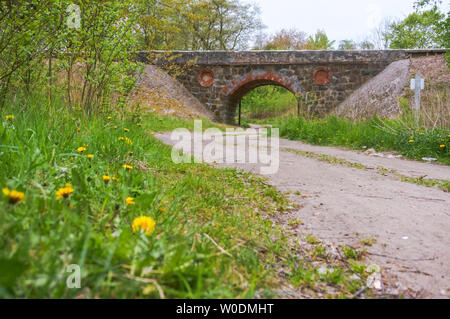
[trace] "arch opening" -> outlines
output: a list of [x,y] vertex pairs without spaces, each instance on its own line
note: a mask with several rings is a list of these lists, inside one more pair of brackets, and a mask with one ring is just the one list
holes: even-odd
[[234,119],[235,123],[244,126],[252,121],[264,120],[270,118],[283,116],[291,114],[296,114],[298,110],[298,97],[292,91],[276,82],[260,82],[244,87],[235,93],[230,100],[230,103],[235,106],[234,115]]
[[[298,99],[304,91],[298,80],[297,76],[293,75],[292,73],[288,75],[289,72],[279,72],[260,70],[258,69],[236,78],[228,82],[224,89],[222,90],[222,94],[228,99],[228,105],[226,119],[228,123],[239,123],[239,120],[242,116],[242,99],[248,94],[257,100],[257,95],[266,95],[266,100],[268,94],[270,91],[278,96],[284,94],[285,100],[289,100],[290,97],[294,108],[298,103]],[[267,114],[270,107],[277,109],[277,103],[274,98],[270,105],[265,105],[266,112]]]

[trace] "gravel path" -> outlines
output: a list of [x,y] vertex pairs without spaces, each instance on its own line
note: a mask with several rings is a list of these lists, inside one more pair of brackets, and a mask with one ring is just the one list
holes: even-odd
[[[387,293],[428,298],[450,298],[450,194],[436,188],[425,187],[396,180],[394,176],[380,174],[375,168],[381,166],[407,176],[450,180],[450,167],[392,158],[384,158],[374,157],[358,152],[329,147],[313,146],[299,142],[280,139],[280,166],[278,172],[268,176],[268,182],[282,191],[290,191],[290,198],[298,204],[301,209],[291,212],[291,216],[302,219],[303,225],[299,226],[297,232],[298,236],[311,234],[332,245],[346,245],[368,249],[366,263],[375,263],[381,266],[384,281],[383,286]],[[362,164],[370,169],[365,169],[321,161],[292,151],[292,149],[317,154],[324,154],[355,163]],[[259,174],[259,165],[233,163],[219,166],[233,167]],[[170,133],[156,135],[163,143],[174,144],[170,139]],[[369,238],[375,243],[371,246],[363,246],[360,242]]]

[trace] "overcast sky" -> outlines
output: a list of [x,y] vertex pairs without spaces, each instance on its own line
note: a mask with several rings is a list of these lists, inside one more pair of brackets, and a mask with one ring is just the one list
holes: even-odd
[[329,37],[337,42],[344,39],[352,39],[356,41],[362,40],[374,27],[378,26],[384,17],[402,18],[413,11],[413,5],[416,0],[245,0],[245,2],[256,3],[260,6],[263,23],[269,28],[265,32],[273,33],[283,28],[289,28],[294,27],[309,34],[313,34],[319,29],[324,29]]

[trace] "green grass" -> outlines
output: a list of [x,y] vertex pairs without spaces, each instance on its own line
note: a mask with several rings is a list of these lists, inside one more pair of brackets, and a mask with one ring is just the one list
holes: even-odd
[[[171,148],[156,140],[152,133],[182,127],[193,128],[193,121],[147,114],[139,115],[124,111],[87,117],[79,110],[69,110],[61,101],[49,106],[45,99],[31,96],[25,100],[13,100],[0,114],[0,187],[23,192],[26,199],[16,204],[9,203],[7,196],[0,195],[0,297],[19,298],[236,298],[275,297],[279,287],[290,283],[312,296],[319,292],[328,297],[351,297],[365,282],[365,273],[356,281],[349,278],[356,272],[347,261],[340,261],[330,258],[318,239],[308,236],[309,249],[297,241],[298,236],[289,229],[302,226],[301,220],[284,225],[275,222],[291,205],[285,197],[262,179],[248,173],[231,169],[219,169],[200,164],[174,164],[171,159]],[[155,231],[149,235],[131,230],[133,221],[138,216],[152,217],[156,223]],[[81,289],[68,289],[66,282],[72,273],[65,271],[71,263],[81,266]],[[56,199],[56,192],[69,182],[75,190],[68,198]],[[318,273],[317,261],[334,270],[326,275]],[[104,183],[103,174],[120,179]],[[135,205],[125,204],[128,197],[134,198]],[[203,120],[204,129],[216,125]],[[122,164],[132,165],[132,170],[123,169]],[[126,137],[133,142],[128,144],[119,137]],[[16,116],[13,120],[4,118],[9,114]],[[82,154],[77,149],[82,146],[87,149]],[[327,293],[331,286],[333,293]]]
[[[0,195],[0,273],[0,297],[50,298],[95,297],[122,298],[224,298],[254,297],[256,290],[265,297],[274,295],[268,289],[274,287],[277,278],[267,265],[276,263],[285,250],[284,235],[263,216],[284,210],[286,200],[260,179],[249,174],[229,169],[215,169],[206,165],[173,164],[170,157],[171,149],[154,138],[150,132],[193,126],[192,122],[152,115],[134,116],[126,113],[108,114],[89,118],[76,111],[67,112],[62,102],[47,108],[45,99],[35,99],[30,102],[17,100],[1,112],[0,129],[0,188],[6,187],[26,193],[25,199],[17,204],[10,204],[5,196]],[[142,215],[152,217],[156,222],[155,232],[149,236],[131,231],[133,219]],[[71,264],[79,264],[82,270],[82,289],[67,289],[65,268]],[[69,182],[75,190],[67,199],[56,200],[56,191]],[[119,181],[103,182],[102,175],[118,177]],[[126,197],[135,197],[135,205],[125,205]],[[132,145],[119,141],[119,137],[127,137],[132,141]],[[76,151],[81,145],[88,149],[83,154]],[[5,120],[6,114],[14,114],[15,120]],[[129,171],[122,168],[123,163],[135,168]],[[270,240],[272,234],[279,239],[275,242]],[[89,159],[86,154],[93,154],[95,158]]]
[[332,116],[322,119],[318,119],[306,120],[302,118],[292,117],[288,117],[276,118],[264,121],[280,128],[280,136],[286,138],[293,140],[299,140],[318,145],[344,146],[349,148],[361,150],[373,148],[377,151],[394,151],[408,158],[420,160],[425,157],[430,157],[435,158],[442,164],[450,165],[450,130],[440,129],[427,130],[423,129],[414,129],[412,125],[406,125],[404,121],[400,120],[392,120],[376,118],[360,122],[354,122]]
[[295,95],[283,87],[271,86],[269,85],[256,88],[251,91],[242,98],[242,122],[252,121],[250,119],[264,119],[283,115],[290,111],[297,109],[297,101]]

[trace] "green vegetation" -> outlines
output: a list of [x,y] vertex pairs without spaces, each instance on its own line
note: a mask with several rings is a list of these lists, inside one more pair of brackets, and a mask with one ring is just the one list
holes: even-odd
[[390,48],[396,49],[419,48],[433,48],[437,47],[446,48],[450,47],[450,37],[449,33],[450,25],[450,12],[443,13],[441,9],[442,1],[428,0],[415,1],[415,12],[411,13],[402,21],[393,22],[390,26],[390,30],[385,35],[386,39],[390,42]]
[[[51,298],[246,298],[276,296],[276,289],[288,279],[295,285],[326,293],[328,285],[332,285],[335,292],[328,297],[351,297],[365,283],[365,275],[358,280],[348,279],[356,273],[346,262],[329,259],[325,248],[316,237],[306,236],[310,247],[307,251],[288,240],[289,231],[273,224],[269,217],[282,214],[290,206],[285,197],[258,177],[231,169],[216,169],[207,165],[189,164],[176,165],[171,160],[171,149],[154,138],[153,133],[181,126],[192,128],[193,122],[147,114],[141,115],[124,111],[88,116],[82,110],[67,112],[67,106],[56,98],[50,105],[45,98],[31,97],[12,101],[0,115],[0,185],[3,193],[0,198],[0,228],[1,236],[0,267],[0,297]],[[81,289],[70,289],[65,285],[70,274],[66,268],[73,263],[81,266]],[[304,257],[330,265],[331,273],[323,274]],[[299,219],[288,223],[293,228],[303,225]],[[214,124],[205,122],[205,128]],[[298,255],[302,258],[300,269]]]
[[[0,196],[0,228],[1,236],[0,267],[2,274],[0,281],[0,297],[111,297],[115,298],[132,297],[220,298],[253,297],[256,291],[273,285],[276,281],[275,274],[266,268],[285,253],[285,239],[278,229],[262,216],[284,211],[286,200],[260,179],[231,169],[218,170],[205,165],[173,164],[170,157],[171,149],[155,139],[151,132],[193,125],[177,119],[119,113],[88,117],[81,112],[67,112],[63,103],[55,103],[48,107],[44,98],[30,101],[15,101],[1,114],[0,129],[0,187],[24,193],[17,203],[6,194]],[[79,264],[82,270],[82,289],[68,289],[65,282],[70,273],[64,273],[69,264]],[[155,231],[147,237],[142,231],[134,233],[131,226],[134,219],[140,216],[151,217],[156,222]],[[60,193],[68,196],[57,199],[57,192],[70,183],[73,192]],[[279,239],[274,242],[269,239],[274,235]],[[132,169],[122,168],[123,164],[130,165]],[[15,117],[6,119],[7,114]]]
[[242,119],[263,119],[280,116],[297,111],[297,101],[295,95],[283,87],[275,86],[261,86],[246,94],[242,100]]
[[430,157],[435,158],[440,162],[444,164],[450,165],[450,131],[445,129],[433,129],[429,130],[421,129],[415,129],[404,121],[400,119],[393,120],[376,118],[364,121],[355,122],[331,116],[324,119],[317,119],[307,120],[303,118],[291,117],[286,117],[263,121],[280,128],[280,136],[294,140],[301,140],[313,144],[321,145],[344,146],[351,148],[360,150],[373,148],[377,151],[395,151],[409,158],[420,160],[425,157]]

